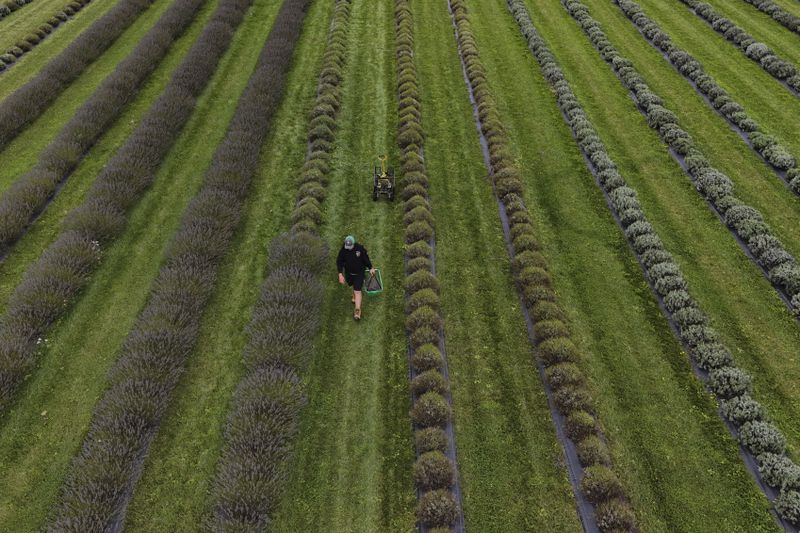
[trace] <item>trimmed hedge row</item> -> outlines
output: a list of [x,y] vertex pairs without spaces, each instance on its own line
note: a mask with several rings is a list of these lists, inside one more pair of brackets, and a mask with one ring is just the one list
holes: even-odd
[[443,429],[451,422],[451,404],[449,400],[449,384],[442,371],[445,363],[441,348],[443,341],[443,319],[440,313],[439,285],[434,268],[434,219],[429,202],[427,168],[423,157],[425,136],[422,124],[418,73],[415,65],[413,17],[410,0],[395,0],[395,32],[398,97],[398,141],[401,152],[401,168],[400,196],[404,200],[405,252],[406,277],[405,290],[406,328],[410,345],[410,369],[412,396],[412,421],[415,429],[417,458],[414,467],[414,479],[418,494],[417,519],[426,528],[448,528],[458,522],[461,515],[460,501],[453,489],[457,476],[457,466],[446,454],[455,454],[455,444]]
[[161,163],[194,110],[197,99],[213,75],[249,5],[251,0],[222,0],[203,32],[174,72],[169,83],[124,144],[101,171],[82,204],[71,211],[64,220],[60,234],[29,269],[10,297],[6,313],[0,320],[0,413],[8,408],[25,376],[33,370],[39,347],[38,342],[53,323],[63,315],[76,296],[87,283],[102,257],[102,252],[124,229],[128,213],[142,196],[154,178]]
[[796,33],[800,34],[800,18],[786,11],[776,4],[771,0],[742,0],[754,6],[759,10],[772,18],[788,29]]
[[800,269],[794,257],[790,255],[766,223],[758,210],[745,204],[735,196],[733,182],[719,170],[714,168],[686,131],[681,128],[674,113],[666,108],[658,95],[652,92],[631,62],[620,54],[607,38],[599,23],[589,15],[588,8],[576,0],[561,0],[562,5],[579,24],[600,54],[617,75],[621,83],[634,94],[640,110],[646,117],[651,128],[657,130],[676,158],[683,158],[684,167],[698,190],[722,217],[725,223],[740,240],[767,274],[768,279],[788,300],[793,313],[800,314]]
[[[762,477],[767,484],[781,490],[781,496],[774,502],[781,517],[800,525],[800,467],[786,455],[785,438],[773,424],[767,421],[765,410],[750,395],[752,378],[737,366],[730,351],[721,341],[705,313],[691,294],[679,267],[646,217],[634,189],[629,187],[608,154],[605,146],[564,77],[553,56],[531,22],[522,0],[508,0],[534,55],[554,90],[558,104],[578,143],[591,162],[609,206],[623,230],[628,242],[642,265],[645,275],[669,320],[676,326],[680,340],[697,366],[709,374],[706,384],[720,402],[720,414],[737,428],[739,441],[757,459]],[[588,10],[575,5],[576,0],[562,0],[574,12],[588,16]],[[600,26],[596,23],[589,26],[600,32]]]
[[89,150],[117,119],[148,77],[163,59],[173,43],[189,26],[206,0],[175,0],[133,50],[102,83],[42,153],[36,166],[17,180],[0,198],[0,251],[7,249],[24,233],[33,218],[39,214]]
[[730,42],[738,46],[747,57],[756,62],[765,70],[774,77],[784,82],[797,93],[800,93],[800,70],[793,64],[778,57],[766,44],[759,42],[743,29],[721,15],[710,5],[699,0],[679,0],[682,2],[710,25],[716,31],[722,35]]
[[0,5],[0,20],[8,16],[27,5],[31,3],[34,0],[7,0]]
[[[65,7],[50,18],[37,29],[18,42],[5,53],[0,56],[0,72],[2,72],[18,61],[23,55],[29,52],[64,22],[74,15],[92,0],[69,0]],[[17,5],[18,2],[29,3],[33,0],[17,0],[13,2],[9,0],[4,5],[0,5],[0,14],[2,14],[2,8],[13,5]]]
[[614,0],[623,12],[639,29],[652,45],[664,52],[677,71],[694,83],[699,91],[706,96],[713,107],[722,115],[746,134],[753,148],[767,163],[780,170],[786,170],[791,190],[800,195],[800,171],[797,167],[797,159],[776,137],[762,133],[758,123],[745,112],[744,107],[734,100],[714,79],[693,56],[673,43],[669,35],[644,13],[640,5],[632,0]]
[[328,175],[330,171],[331,157],[336,136],[336,122],[341,103],[341,84],[343,76],[351,0],[335,0],[335,10],[329,33],[318,83],[316,100],[309,116],[308,141],[308,152],[304,166],[295,183],[298,188],[295,205],[292,214],[292,232],[308,232],[317,235],[322,219],[321,205],[325,198]]
[[[496,194],[508,216],[513,253],[512,264],[515,279],[525,305],[534,321],[535,353],[543,366],[548,384],[552,390],[555,407],[567,419],[566,430],[569,437],[579,449],[590,444],[598,452],[580,454],[584,469],[580,490],[595,507],[597,525],[605,531],[635,529],[635,519],[620,482],[612,467],[602,433],[593,408],[593,400],[580,364],[581,354],[570,338],[564,312],[558,302],[545,257],[540,253],[528,210],[524,203],[522,178],[510,153],[507,136],[503,128],[471,28],[464,0],[448,0],[456,27],[456,37],[467,78],[476,102],[481,132],[487,141],[490,164],[490,174]],[[616,514],[604,513],[604,509],[625,510]]]
[[[253,178],[259,167],[261,150],[279,104],[310,0],[286,0],[281,7],[223,140],[216,150],[201,187],[185,210],[178,230],[167,250],[164,262],[153,285],[149,299],[123,344],[120,356],[110,372],[109,387],[96,406],[86,437],[65,482],[51,530],[79,529],[87,531],[118,530],[123,523],[126,509],[141,472],[144,458],[158,430],[173,390],[182,374],[184,365],[198,338],[203,311],[214,289],[218,266],[230,249]],[[273,373],[271,377],[279,382],[282,376]],[[292,317],[302,323],[304,317]]]
[[[87,67],[106,51],[119,36],[151,5],[154,0],[120,0],[117,4],[81,34],[55,58],[42,68],[36,76],[0,103],[0,150],[41,115],[71,83],[75,81]],[[25,51],[33,46],[26,41],[11,51],[12,55]],[[67,9],[74,11],[69,5]]]
[[[298,428],[300,410],[306,400],[303,384],[299,376],[307,365],[320,324],[323,287],[321,277],[327,269],[328,249],[318,235],[321,203],[324,199],[339,107],[351,6],[351,0],[336,0],[320,72],[316,101],[309,117],[308,150],[304,167],[297,181],[298,190],[292,231],[275,239],[271,245],[267,267],[269,274],[264,282],[248,328],[249,340],[244,353],[246,372],[234,394],[224,433],[224,444],[212,489],[212,506],[205,528],[210,531],[265,530],[276,505],[283,494],[294,437]],[[319,125],[318,117],[323,117],[331,133],[329,142],[320,143],[313,132]],[[319,216],[309,215],[309,210],[318,211]]]

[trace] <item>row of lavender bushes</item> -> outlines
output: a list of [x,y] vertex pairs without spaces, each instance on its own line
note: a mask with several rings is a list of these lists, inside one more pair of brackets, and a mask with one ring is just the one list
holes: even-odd
[[234,393],[224,431],[224,443],[212,489],[212,505],[206,527],[208,531],[262,531],[269,528],[272,515],[285,490],[287,469],[306,396],[301,376],[311,356],[320,324],[323,289],[321,277],[328,269],[328,249],[318,235],[336,132],[336,123],[341,103],[341,87],[345,67],[351,0],[335,0],[333,12],[319,77],[315,102],[309,116],[306,161],[296,181],[297,190],[296,203],[292,213],[293,228],[271,242],[265,279],[248,328],[249,340],[244,352],[245,374]]
[[771,0],[743,0],[752,5],[762,12],[768,15],[776,21],[788,29],[796,33],[800,34],[800,17],[792,14],[782,8]]
[[[223,140],[217,148],[200,188],[183,213],[179,228],[167,249],[165,258],[152,287],[148,301],[124,341],[119,358],[110,371],[108,388],[96,406],[86,437],[65,481],[50,530],[118,530],[124,520],[125,511],[141,472],[147,451],[159,428],[175,387],[198,337],[204,309],[214,289],[218,267],[228,252],[239,225],[252,180],[259,167],[262,147],[281,99],[294,52],[310,0],[284,0]],[[232,17],[241,19],[247,4],[242,2]]]
[[512,265],[515,279],[526,307],[534,321],[535,353],[545,370],[547,382],[552,390],[555,406],[566,419],[566,434],[576,445],[583,470],[580,489],[594,506],[597,525],[602,531],[622,530],[629,531],[635,528],[635,517],[621,482],[613,469],[610,454],[594,408],[594,402],[581,367],[581,354],[571,339],[563,308],[559,305],[545,257],[541,253],[528,210],[524,203],[522,177],[507,146],[509,142],[500,120],[496,104],[490,90],[463,0],[449,0],[457,30],[458,46],[476,102],[482,132],[488,143],[491,176],[496,194],[507,212],[513,249]]
[[770,74],[777,79],[783,81],[796,92],[800,94],[800,72],[795,65],[781,58],[764,43],[758,41],[743,29],[730,20],[724,17],[710,5],[699,0],[679,0],[708,23],[716,31],[722,35],[729,41],[739,47],[746,56],[760,65]]
[[101,84],[57,135],[40,156],[36,166],[17,180],[0,198],[0,251],[7,250],[24,232],[34,217],[39,214],[89,150],[120,116],[126,106],[135,96],[145,81],[163,59],[174,42],[189,26],[206,0],[175,0],[158,21],[131,52]]
[[30,267],[10,297],[5,314],[0,319],[0,413],[8,409],[25,377],[34,369],[41,338],[56,320],[63,316],[80,291],[85,287],[102,258],[102,252],[124,229],[128,214],[150,185],[160,165],[194,110],[197,99],[212,77],[218,63],[228,46],[249,5],[251,0],[224,0],[219,5],[203,32],[173,74],[171,80],[126,141],[99,174],[83,203],[68,214],[56,239]]
[[641,31],[650,42],[668,56],[669,60],[681,74],[696,84],[697,88],[708,98],[712,105],[719,113],[738,127],[746,134],[754,149],[770,164],[780,170],[786,170],[790,187],[795,194],[800,194],[800,170],[797,166],[797,158],[790,153],[789,149],[773,136],[763,133],[758,123],[747,114],[743,106],[734,100],[704,69],[701,63],[688,53],[674,44],[669,35],[644,13],[640,5],[632,0],[615,0],[623,12]]
[[635,190],[628,186],[610,157],[605,146],[564,76],[553,55],[531,21],[523,0],[508,0],[509,5],[532,52],[553,89],[559,106],[579,145],[590,161],[602,189],[606,193],[609,206],[619,222],[630,246],[642,265],[646,277],[670,320],[675,324],[681,342],[686,346],[690,357],[700,368],[708,373],[707,385],[720,401],[722,415],[737,427],[740,440],[757,459],[763,479],[769,484],[783,490],[774,504],[782,516],[796,523],[800,517],[800,467],[785,454],[785,439],[778,429],[768,421],[765,411],[750,395],[751,377],[736,366],[730,351],[721,341],[718,332],[709,325],[709,319],[690,292],[682,273],[643,211]]
[[150,7],[154,0],[120,0],[117,4],[82,33],[56,57],[40,70],[36,76],[0,103],[0,150],[4,149],[8,143],[45,112],[50,105],[78,78],[85,69],[105,52],[127,28],[131,26],[146,9]]
[[414,59],[413,17],[410,0],[396,0],[394,13],[398,94],[398,141],[401,151],[401,171],[400,196],[404,202],[406,328],[412,355],[411,359],[412,421],[414,426],[417,457],[414,467],[414,478],[419,497],[417,515],[419,522],[429,528],[446,528],[456,522],[460,511],[458,502],[452,490],[456,474],[456,465],[445,455],[451,445],[444,429],[451,421],[451,406],[448,400],[449,384],[442,372],[444,361],[440,347],[444,322],[440,313],[439,283],[434,271],[432,242],[434,238],[434,220],[429,202],[427,169],[423,158],[424,138],[421,116],[419,81]]
[[599,23],[590,16],[587,7],[576,0],[562,0],[562,5],[578,23],[601,55],[617,75],[621,83],[635,95],[638,106],[647,119],[650,127],[659,132],[665,143],[685,162],[685,166],[697,189],[713,206],[733,233],[740,239],[767,274],[768,278],[789,301],[793,312],[797,313],[800,309],[800,267],[766,223],[760,212],[736,197],[733,182],[711,164],[688,133],[679,125],[677,117],[649,87],[630,61],[619,54],[600,27]]
[[[0,72],[5,70],[15,63],[25,54],[31,51],[64,22],[84,8],[91,0],[70,0],[67,4],[41,25],[22,39],[17,42],[5,53],[0,55]],[[7,1],[5,5],[0,5],[0,18],[2,18],[3,8],[12,5],[17,5],[21,1],[25,5],[24,0],[18,0],[15,2]]]

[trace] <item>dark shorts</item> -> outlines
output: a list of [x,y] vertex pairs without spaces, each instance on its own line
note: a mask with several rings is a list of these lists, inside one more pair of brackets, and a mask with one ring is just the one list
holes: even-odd
[[346,276],[347,284],[357,291],[361,291],[363,286],[364,278],[364,273],[358,274],[354,274],[348,273]]

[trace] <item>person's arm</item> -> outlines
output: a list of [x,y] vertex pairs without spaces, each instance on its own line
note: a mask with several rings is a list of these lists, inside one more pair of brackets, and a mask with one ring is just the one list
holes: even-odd
[[337,258],[336,265],[337,263],[337,271],[340,273],[344,273],[345,263],[344,254],[344,250],[342,247],[339,251]]
[[340,284],[344,284],[345,280],[344,275],[344,268],[345,264],[344,257],[344,250],[345,249],[341,248],[338,254],[336,264],[337,264],[338,278]]

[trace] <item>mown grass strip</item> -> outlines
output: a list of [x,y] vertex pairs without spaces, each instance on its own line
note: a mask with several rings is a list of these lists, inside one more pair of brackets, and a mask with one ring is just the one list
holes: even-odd
[[401,152],[401,197],[404,202],[405,273],[406,323],[409,345],[408,350],[412,400],[412,421],[415,426],[415,447],[417,459],[414,465],[414,475],[418,499],[417,517],[423,531],[433,527],[450,527],[457,532],[464,531],[464,518],[452,417],[452,402],[446,356],[444,330],[435,261],[435,223],[429,201],[429,180],[424,157],[424,133],[418,76],[414,56],[415,44],[411,0],[395,0],[395,40],[397,63],[398,116],[398,141]]
[[[766,412],[750,395],[751,376],[737,367],[729,349],[720,340],[720,335],[709,324],[709,319],[691,293],[679,267],[665,247],[641,207],[635,190],[629,187],[617,169],[597,131],[586,115],[546,43],[535,29],[524,3],[520,0],[508,0],[508,4],[544,75],[553,88],[564,119],[569,125],[586,158],[587,165],[595,176],[615,219],[640,263],[651,288],[692,360],[703,371],[698,373],[723,406],[720,413],[732,426],[732,433],[740,439],[745,451],[746,464],[757,481],[761,482],[755,459],[760,463],[762,477],[768,485],[782,489],[775,504],[781,516],[796,523],[800,517],[799,494],[794,494],[800,486],[800,468],[785,453],[785,438],[775,426],[766,421]],[[769,498],[774,500],[777,493],[762,486]]]
[[25,35],[18,38],[12,47],[0,55],[0,73],[5,72],[26,54],[30,52],[63,23],[67,22],[73,16],[82,10],[91,0],[70,0],[70,2],[62,9],[57,12],[45,22]]
[[187,29],[206,0],[176,0],[134,49],[103,82],[42,153],[36,166],[16,181],[0,198],[0,258],[4,257],[8,251],[46,207],[98,139],[112,126],[141,88],[144,82],[162,61],[173,44]]
[[25,377],[34,367],[41,337],[65,312],[76,296],[86,285],[102,257],[102,249],[122,233],[130,210],[149,186],[158,168],[194,109],[197,98],[210,80],[220,59],[228,46],[249,2],[244,0],[219,5],[213,18],[174,73],[169,84],[136,129],[98,177],[83,203],[69,213],[59,236],[27,271],[25,276],[10,298],[6,312],[0,320],[0,413],[7,410]]
[[615,2],[640,31],[643,37],[657,49],[661,51],[677,71],[685,77],[694,88],[704,96],[704,100],[722,116],[746,141],[762,158],[789,186],[794,193],[800,195],[800,170],[797,166],[797,159],[780,140],[763,132],[759,124],[747,114],[744,107],[733,99],[705,70],[700,62],[673,43],[669,35],[644,13],[640,5],[632,0],[615,0]]
[[[597,421],[584,373],[580,365],[581,356],[572,340],[547,269],[547,260],[540,252],[530,215],[524,202],[522,180],[508,149],[508,138],[503,129],[471,29],[466,7],[461,0],[448,0],[456,29],[456,38],[470,92],[475,101],[476,123],[485,145],[484,156],[498,202],[520,297],[528,314],[540,370],[552,405],[552,411],[558,434],[564,447],[581,518],[584,528],[591,530],[595,528],[631,530],[635,528],[635,518],[622,485],[612,467],[604,436]],[[599,449],[602,453],[577,453],[574,447]]]
[[796,65],[779,57],[766,43],[759,42],[742,28],[720,14],[709,4],[696,0],[680,0],[693,12],[708,23],[713,29],[722,35],[730,42],[736,46],[750,59],[757,63],[766,71],[781,82],[797,96],[800,96],[800,73]]
[[576,0],[561,0],[563,7],[576,21],[586,34],[598,52],[617,75],[620,83],[630,91],[638,108],[647,119],[650,127],[658,132],[669,148],[670,153],[679,163],[715,212],[751,258],[762,270],[786,305],[795,313],[800,312],[800,270],[795,259],[773,233],[758,210],[745,204],[735,196],[733,182],[719,170],[714,168],[689,134],[679,125],[676,115],[666,107],[660,97],[651,90],[629,60],[621,56],[602,30],[599,23],[590,16],[588,8]]
[[293,441],[298,429],[300,411],[306,401],[305,390],[300,377],[308,362],[320,324],[322,293],[321,277],[327,262],[327,249],[318,235],[330,166],[331,153],[336,137],[336,124],[341,102],[341,90],[351,6],[350,0],[336,0],[317,86],[317,95],[308,126],[308,152],[302,172],[296,181],[298,189],[291,217],[293,225],[289,233],[277,238],[270,246],[267,277],[263,284],[248,327],[249,339],[245,352],[246,373],[235,392],[225,428],[224,443],[212,490],[213,501],[207,528],[214,531],[225,531],[235,528],[265,529],[285,491],[288,462],[293,450]]
[[[202,186],[183,214],[181,225],[170,245],[148,301],[126,339],[119,359],[111,371],[109,388],[97,405],[87,436],[66,480],[56,516],[50,527],[55,530],[77,526],[91,530],[120,528],[134,487],[140,476],[144,457],[159,427],[173,390],[182,372],[184,362],[197,340],[201,316],[215,285],[217,269],[228,250],[241,219],[241,211],[260,161],[260,150],[252,148],[262,146],[281,98],[293,54],[310,0],[286,0],[280,10],[224,139],[217,149]],[[238,8],[242,15],[248,4],[242,3]]]
[[122,0],[82,33],[60,54],[52,60],[31,80],[0,103],[0,149],[4,148],[9,142],[44,112],[57,97],[93,62],[108,49],[119,36],[152,4],[152,0]]

